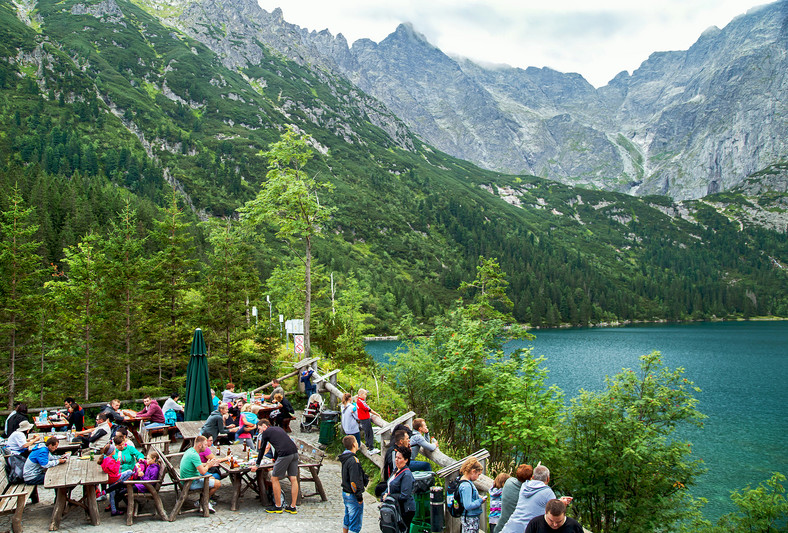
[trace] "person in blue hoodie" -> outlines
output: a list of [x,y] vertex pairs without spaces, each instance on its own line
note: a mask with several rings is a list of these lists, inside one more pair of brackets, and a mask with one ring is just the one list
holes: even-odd
[[487,496],[480,497],[474,483],[479,477],[483,471],[483,467],[475,457],[469,457],[460,468],[461,478],[457,491],[464,508],[465,509],[461,518],[462,529],[462,533],[476,533],[479,531],[480,519]]
[[542,465],[535,467],[531,479],[523,483],[520,491],[517,505],[501,533],[524,533],[528,524],[533,518],[543,515],[547,502],[556,498],[552,489],[547,485],[550,477],[549,469]]
[[56,437],[50,436],[46,442],[46,446],[40,446],[34,449],[27,458],[24,467],[23,476],[26,484],[31,485],[43,485],[47,469],[67,461],[66,457],[62,456],[58,458],[54,455],[54,451],[57,449],[59,442]]

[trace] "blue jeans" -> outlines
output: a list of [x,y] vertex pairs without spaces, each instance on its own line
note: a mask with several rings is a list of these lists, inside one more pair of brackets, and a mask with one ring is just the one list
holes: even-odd
[[166,424],[160,423],[148,422],[150,423],[145,423],[145,428],[148,429],[152,429],[166,427]]
[[363,508],[363,502],[359,503],[355,494],[351,494],[343,491],[343,499],[345,511],[343,521],[343,527],[348,529],[349,532],[356,533],[360,532],[362,526]]
[[45,480],[45,476],[46,472],[44,471],[43,471],[35,478],[29,481],[26,480],[25,483],[28,485],[43,485]]
[[202,489],[204,486],[206,479],[207,479],[210,488],[213,488],[215,485],[216,478],[212,477],[203,478],[192,481],[190,487],[193,490]]
[[426,461],[414,460],[410,460],[409,467],[411,471],[432,471],[431,465]]
[[119,481],[113,485],[115,488],[115,490],[110,491],[108,495],[109,496],[110,508],[113,513],[117,512],[116,500],[118,496],[122,496],[126,490],[125,486],[123,482],[131,478],[133,474],[133,469],[121,473]]

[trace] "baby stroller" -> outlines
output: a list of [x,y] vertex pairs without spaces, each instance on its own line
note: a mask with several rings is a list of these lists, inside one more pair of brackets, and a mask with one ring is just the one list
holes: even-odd
[[302,433],[308,433],[315,429],[319,429],[320,417],[324,407],[323,399],[321,395],[316,392],[309,397],[307,405],[303,412],[300,427]]

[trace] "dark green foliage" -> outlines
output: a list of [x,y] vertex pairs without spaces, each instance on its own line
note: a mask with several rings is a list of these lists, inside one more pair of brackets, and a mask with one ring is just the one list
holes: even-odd
[[[336,210],[322,228],[324,237],[314,243],[315,269],[345,277],[352,271],[365,294],[361,312],[370,331],[391,335],[403,325],[412,331],[427,327],[455,303],[460,285],[473,279],[479,256],[496,257],[507,278],[514,319],[537,326],[578,325],[607,321],[788,315],[788,279],[784,268],[788,251],[787,235],[736,221],[735,209],[748,209],[754,201],[737,192],[719,195],[714,206],[707,202],[685,203],[686,219],[676,216],[679,206],[661,197],[634,198],[619,194],[578,189],[532,177],[513,177],[485,171],[431,149],[403,131],[397,142],[371,122],[365,96],[348,82],[266,52],[258,65],[231,70],[201,44],[172,30],[131,2],[117,1],[121,13],[77,14],[76,4],[98,11],[100,2],[38,1],[33,28],[21,22],[12,2],[0,2],[0,205],[8,210],[10,188],[17,182],[24,203],[35,208],[36,239],[44,265],[62,266],[64,249],[78,244],[90,231],[102,236],[126,205],[136,213],[141,234],[150,232],[172,186],[185,194],[182,206],[194,247],[183,260],[196,262],[188,282],[205,282],[208,242],[196,219],[214,216],[232,217],[265,178],[268,161],[257,154],[269,149],[287,123],[312,136],[316,153],[303,170],[322,184],[330,181],[336,188],[319,201]],[[324,293],[315,300],[316,331],[330,349],[356,351],[357,343],[340,336],[357,328],[345,318],[328,322],[330,303]],[[278,265],[292,270],[292,254],[263,227],[263,241],[250,257],[261,280],[266,280]],[[509,187],[517,193],[521,207],[509,205],[490,193]],[[157,349],[139,347],[138,356],[150,363],[159,360]],[[146,258],[163,250],[150,238],[142,244]],[[785,169],[777,164],[758,177],[776,179]],[[174,338],[163,357],[177,359],[179,340]],[[185,309],[180,319],[186,337],[192,328]],[[147,367],[135,387],[151,383]],[[769,205],[782,210],[780,195],[774,194]],[[195,306],[205,294],[198,292],[191,301]],[[171,379],[176,363],[162,378]]]

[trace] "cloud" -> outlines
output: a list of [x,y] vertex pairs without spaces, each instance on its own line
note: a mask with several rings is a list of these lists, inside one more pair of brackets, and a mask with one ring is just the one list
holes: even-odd
[[[634,2],[630,0],[490,0],[482,1],[444,0],[394,0],[383,4],[364,0],[335,0],[331,2],[312,0],[289,0],[282,7],[286,21],[311,29],[328,28],[333,34],[342,33],[351,43],[360,38],[369,38],[378,42],[392,32],[400,22],[409,22],[433,44],[449,55],[458,55],[489,63],[505,63],[524,68],[528,66],[547,66],[565,72],[579,72],[595,86],[603,85],[622,70],[632,71],[654,51],[687,49],[710,25],[723,27],[735,16],[744,12],[754,5],[751,0],[663,0],[659,2]],[[259,0],[262,7],[270,12],[281,0]]]

